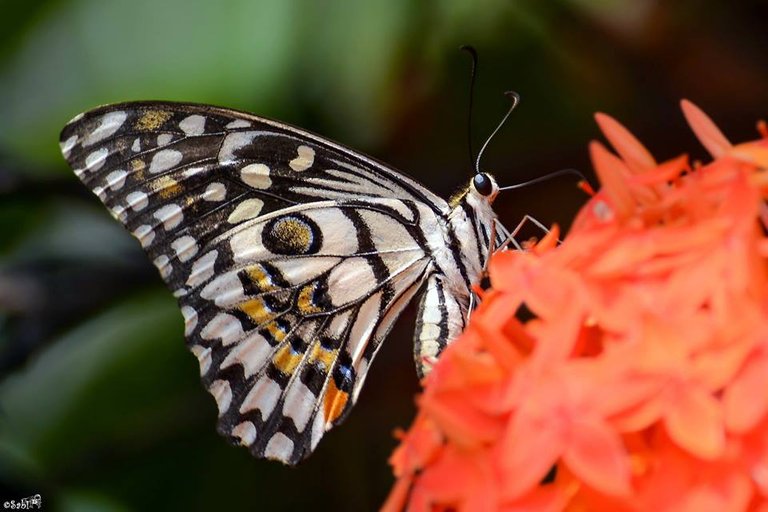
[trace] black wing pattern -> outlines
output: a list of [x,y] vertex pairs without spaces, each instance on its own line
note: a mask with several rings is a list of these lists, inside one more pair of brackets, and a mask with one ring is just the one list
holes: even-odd
[[179,301],[184,316],[187,344],[199,361],[203,383],[217,401],[219,412],[218,430],[233,442],[248,446],[254,455],[294,464],[313,451],[323,433],[343,419],[357,398],[371,360],[398,314],[418,290],[428,273],[430,258],[426,233],[437,230],[438,218],[449,206],[419,184],[371,159],[299,129],[235,111],[207,106],[161,102],[136,102],[102,107],[74,118],[61,133],[61,150],[77,175],[140,242]]

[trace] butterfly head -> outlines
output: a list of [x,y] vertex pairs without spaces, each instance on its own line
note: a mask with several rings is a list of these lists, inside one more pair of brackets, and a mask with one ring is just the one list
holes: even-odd
[[489,174],[481,172],[475,174],[470,182],[469,193],[483,199],[489,203],[493,202],[500,189],[494,178]]

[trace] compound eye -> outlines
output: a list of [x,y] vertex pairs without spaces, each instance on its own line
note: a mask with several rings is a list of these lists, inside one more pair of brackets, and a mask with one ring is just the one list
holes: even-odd
[[489,196],[493,191],[493,187],[492,182],[489,176],[484,173],[479,173],[474,176],[473,180],[473,184],[478,193],[484,196]]

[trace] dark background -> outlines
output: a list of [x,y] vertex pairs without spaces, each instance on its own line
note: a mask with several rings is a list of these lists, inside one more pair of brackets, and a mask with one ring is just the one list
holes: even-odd
[[[360,149],[403,170],[446,197],[467,179],[466,121],[469,59],[457,50],[459,44],[473,43],[481,54],[474,127],[477,147],[509,106],[501,92],[514,88],[524,101],[488,151],[482,166],[507,185],[570,166],[590,174],[586,144],[599,135],[591,116],[596,110],[611,113],[627,125],[663,160],[688,150],[697,159],[705,156],[679,114],[678,100],[685,96],[702,106],[735,142],[755,137],[754,121],[766,115],[768,83],[768,4],[763,1],[560,0],[332,1],[300,0],[249,1],[131,0],[0,0],[0,499],[42,494],[46,508],[64,510],[372,510],[382,502],[392,482],[386,459],[395,445],[392,431],[411,422],[417,385],[411,354],[413,307],[404,315],[377,358],[359,402],[347,422],[327,435],[311,458],[295,470],[251,458],[245,450],[231,447],[215,434],[215,403],[198,383],[197,362],[183,347],[181,314],[141,250],[67,168],[58,151],[58,132],[69,118],[98,104],[135,99],[174,99],[224,105],[287,121]],[[569,177],[501,195],[496,207],[509,227],[528,212],[546,224],[567,223],[584,199]]]

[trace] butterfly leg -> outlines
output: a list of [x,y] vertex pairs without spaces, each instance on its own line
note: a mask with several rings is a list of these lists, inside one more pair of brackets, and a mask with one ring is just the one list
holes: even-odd
[[[550,231],[545,225],[533,217],[526,214],[522,220],[518,224],[503,243],[499,245],[496,251],[501,251],[506,249],[510,244],[514,246],[516,250],[525,250],[515,238],[528,221],[533,224],[544,232],[548,234]],[[562,243],[562,240],[558,240],[558,243]]]

